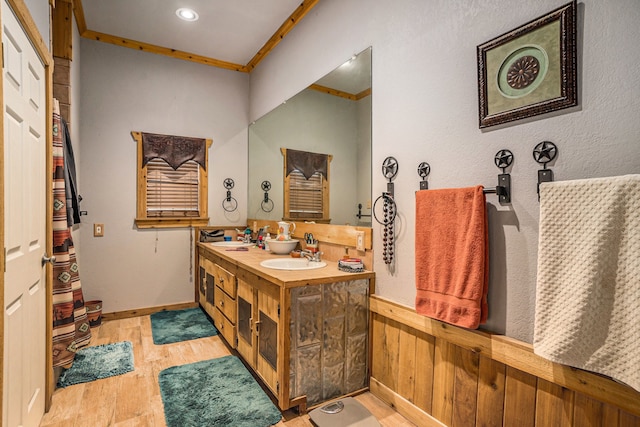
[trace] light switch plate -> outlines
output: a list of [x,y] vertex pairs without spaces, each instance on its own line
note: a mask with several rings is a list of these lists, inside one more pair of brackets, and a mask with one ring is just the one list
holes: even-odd
[[103,237],[104,235],[104,224],[96,224],[98,223],[94,224],[94,237]]
[[364,231],[356,231],[356,249],[359,251],[364,251],[365,249],[364,245],[365,233]]

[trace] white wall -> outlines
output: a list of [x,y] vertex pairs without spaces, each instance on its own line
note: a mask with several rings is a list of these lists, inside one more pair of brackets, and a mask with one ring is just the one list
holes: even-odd
[[[248,89],[248,75],[83,39],[79,46],[81,53],[80,139],[82,147],[82,161],[79,168],[83,209],[88,211],[88,216],[83,218],[81,276],[85,299],[102,299],[105,313],[193,301],[194,291],[191,252],[191,235],[189,229],[150,230],[140,231],[135,228],[136,200],[136,144],[130,134],[131,130],[214,139],[209,154],[209,212],[211,225],[246,224]],[[234,196],[240,203],[236,213],[224,215],[221,204],[227,192],[221,183],[229,176],[235,180]],[[93,238],[92,223],[104,223],[105,237]]]
[[637,0],[581,1],[578,8],[580,106],[574,109],[482,132],[478,127],[476,46],[558,7],[566,1],[544,0],[511,6],[502,0],[471,1],[423,0],[322,0],[251,74],[250,120],[255,120],[368,45],[373,47],[373,199],[386,190],[386,181],[379,172],[383,158],[392,155],[399,161],[400,171],[395,182],[398,209],[396,263],[388,269],[381,260],[381,226],[374,225],[374,240],[377,294],[414,307],[414,193],[418,188],[417,165],[424,160],[431,164],[430,188],[460,187],[476,185],[495,186],[499,172],[492,160],[497,151],[506,147],[514,153],[512,205],[500,206],[494,196],[488,195],[490,228],[490,313],[487,328],[526,341],[532,340],[537,256],[538,210],[536,191],[538,165],[532,159],[534,145],[546,139],[557,143],[559,154],[553,168],[557,180],[639,173],[640,91],[636,75],[640,57],[640,9]]

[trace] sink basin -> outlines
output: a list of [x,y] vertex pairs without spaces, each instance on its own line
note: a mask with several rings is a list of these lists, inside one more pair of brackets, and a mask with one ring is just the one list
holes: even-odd
[[241,241],[220,241],[218,242],[213,242],[209,243],[213,246],[232,247],[250,247],[255,245],[252,243],[245,243]]
[[272,258],[261,262],[260,265],[267,268],[282,270],[308,270],[320,268],[324,267],[328,264],[322,261],[318,262],[311,262],[306,258]]

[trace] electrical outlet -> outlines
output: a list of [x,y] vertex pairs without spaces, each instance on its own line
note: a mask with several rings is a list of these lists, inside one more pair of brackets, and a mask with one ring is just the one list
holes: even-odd
[[94,224],[94,237],[103,237],[104,235],[104,224]]
[[364,244],[365,232],[363,231],[356,231],[356,249],[359,251],[364,251],[365,249]]

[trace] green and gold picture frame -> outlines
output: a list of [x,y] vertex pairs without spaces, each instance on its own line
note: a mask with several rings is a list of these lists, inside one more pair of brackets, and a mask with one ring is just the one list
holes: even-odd
[[574,106],[578,104],[577,88],[577,48],[576,35],[577,3],[575,0],[543,16],[482,44],[477,47],[478,67],[479,113],[479,128],[485,128]]

